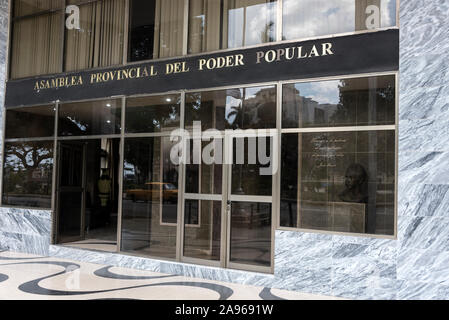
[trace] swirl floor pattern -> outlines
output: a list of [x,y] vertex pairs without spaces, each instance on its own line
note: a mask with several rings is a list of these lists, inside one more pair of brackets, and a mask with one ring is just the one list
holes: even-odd
[[168,300],[274,300],[282,299],[295,300],[325,300],[336,298],[273,289],[241,285],[162,274],[152,272],[121,268],[71,261],[64,259],[50,258],[4,251],[0,255],[0,299],[5,300],[94,300],[103,299]]

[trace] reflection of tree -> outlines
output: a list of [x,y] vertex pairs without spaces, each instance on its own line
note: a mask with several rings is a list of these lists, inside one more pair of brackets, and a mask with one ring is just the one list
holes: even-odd
[[[51,185],[50,177],[51,175],[53,153],[52,152],[51,143],[19,143],[17,144],[7,144],[5,147],[5,154],[6,188],[8,192],[38,194],[38,193],[49,194],[50,190],[49,186]],[[33,178],[33,173],[39,169],[46,173],[44,180],[37,178]]]
[[[393,114],[394,108],[395,91],[394,84],[390,81],[386,82],[384,77],[378,77],[376,80],[376,87],[370,86],[370,78],[360,79],[349,79],[341,80],[338,87],[339,91],[339,102],[337,106],[337,110],[333,113],[329,120],[331,126],[345,124],[359,125],[374,124],[382,124],[381,121],[392,121],[386,118],[386,114]],[[380,83],[385,81],[387,84]],[[373,96],[373,89],[375,92]],[[376,99],[373,101],[372,97]]]
[[172,123],[179,120],[179,115],[180,97],[177,97],[175,102],[174,100],[171,104],[169,104],[142,106],[128,108],[128,110],[133,111],[127,114],[127,127],[131,129],[133,132],[142,131],[161,131],[163,126],[168,126]]

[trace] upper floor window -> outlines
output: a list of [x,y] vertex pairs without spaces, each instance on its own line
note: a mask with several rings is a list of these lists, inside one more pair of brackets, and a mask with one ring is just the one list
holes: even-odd
[[[115,0],[15,0],[13,10],[11,56],[11,79],[20,78],[122,64],[126,60],[130,62],[164,58],[235,48],[239,48],[284,40],[296,40],[397,26],[397,0],[187,0],[129,0],[129,12],[126,0]],[[63,4],[77,7],[77,27],[69,28],[65,22],[73,14],[67,12]],[[126,17],[129,13],[129,25],[125,26]],[[129,35],[125,44],[125,32]]]
[[[64,71],[72,71],[97,67],[102,67],[121,64],[123,63],[124,40],[124,24],[126,13],[125,1],[121,0],[102,0],[79,4],[80,21],[79,28],[66,29],[65,34],[65,51],[64,53],[65,61]],[[70,0],[67,4],[76,4],[80,2],[79,0]]]
[[396,25],[396,0],[283,0],[283,40],[288,40],[329,35],[351,32],[377,29]]

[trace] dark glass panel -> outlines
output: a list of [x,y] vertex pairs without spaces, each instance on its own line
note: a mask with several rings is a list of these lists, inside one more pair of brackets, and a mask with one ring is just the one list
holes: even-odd
[[395,154],[394,131],[362,131],[354,132],[284,134],[282,138],[281,197],[281,211],[280,216],[281,226],[331,231],[394,235]]
[[395,90],[395,75],[390,76],[384,76],[315,82],[288,84],[283,86],[283,128],[337,127],[342,126],[391,125],[395,123],[395,107],[396,103]]
[[181,99],[179,95],[165,95],[163,96],[155,96],[140,98],[128,98],[126,104],[126,133],[147,133],[171,131],[180,127],[180,107]]
[[59,108],[59,121],[58,132],[59,136],[78,136],[95,135],[120,134],[121,126],[121,108],[122,100],[118,99],[116,100],[108,100],[63,104]]
[[185,215],[184,238],[184,249],[183,256],[188,257],[202,259],[220,261],[221,231],[221,202],[217,201],[193,200],[185,200]]
[[271,218],[272,208],[271,204],[265,203],[232,202],[231,219],[230,262],[269,267],[271,264]]
[[3,197],[3,204],[24,207],[51,208],[52,179],[53,161],[53,141],[44,141],[42,142],[34,142],[6,143],[4,152]]
[[184,2],[177,0],[130,0],[130,21],[129,44],[129,50],[128,61],[137,61],[177,56],[182,55],[183,36],[184,24]]
[[[194,152],[193,139],[189,139],[190,151],[189,155],[190,159],[189,164],[186,164],[186,180],[185,187],[186,193],[218,194],[221,194],[222,190],[222,165],[214,163],[212,164],[207,164],[203,162],[201,154],[204,152],[206,147],[211,144],[215,144],[214,150],[218,150],[220,147],[220,143],[216,142],[221,139],[217,138],[216,140],[207,142],[205,141],[200,142],[202,147],[198,147],[198,157],[201,161],[201,164],[195,164],[193,156]],[[222,143],[220,148],[224,147]]]
[[178,167],[172,164],[168,156],[173,144],[168,138],[130,138],[125,140],[123,194],[122,235],[121,250],[128,252],[175,259],[176,255],[176,226],[177,218],[178,178]]
[[54,126],[55,106],[40,106],[38,107],[32,107],[12,109],[6,111],[6,122],[5,139],[24,138],[49,137],[54,136]]
[[[270,145],[270,138],[259,137],[257,140],[254,138],[235,138],[233,145],[233,154],[234,158],[232,168],[232,181],[231,190],[233,195],[272,196],[272,170],[269,170],[270,164],[273,165],[273,151]],[[269,162],[265,164],[261,164],[259,156],[256,156],[260,153],[266,155]],[[265,146],[265,150],[260,151],[260,139],[266,139]],[[244,158],[240,155],[246,155]]]

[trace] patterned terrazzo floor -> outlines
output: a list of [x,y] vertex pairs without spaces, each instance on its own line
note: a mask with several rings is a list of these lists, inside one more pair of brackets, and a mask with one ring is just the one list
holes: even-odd
[[124,299],[167,300],[274,300],[280,299],[295,300],[327,300],[336,298],[280,290],[234,284],[162,274],[152,272],[113,267],[72,261],[49,257],[42,257],[5,251],[0,253],[0,299],[5,300],[15,299],[26,300],[49,300]]

